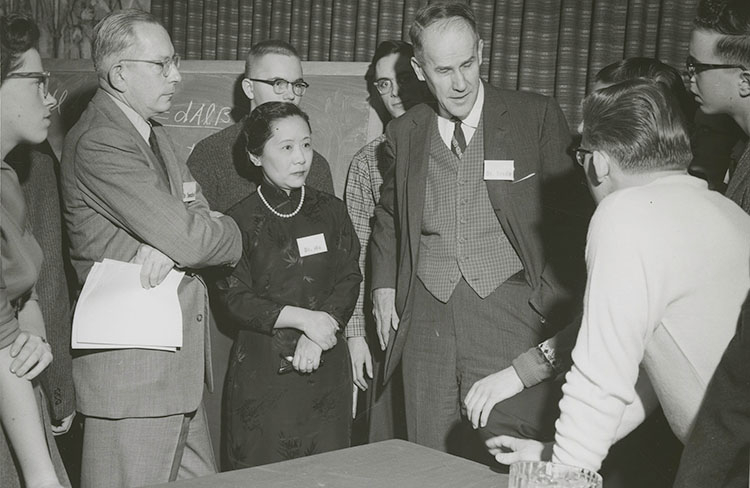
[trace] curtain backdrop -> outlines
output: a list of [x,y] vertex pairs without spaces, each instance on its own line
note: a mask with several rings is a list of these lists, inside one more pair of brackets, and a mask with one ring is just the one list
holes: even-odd
[[[535,91],[556,97],[572,126],[580,121],[580,102],[591,85],[594,73],[604,66],[625,57],[640,56],[656,57],[682,70],[697,0],[475,0],[470,2],[476,14],[481,35],[485,43],[483,77],[498,87]],[[391,38],[408,39],[408,31],[416,12],[428,0],[152,0],[152,13],[164,23],[171,35],[177,52],[187,59],[242,59],[253,43],[270,38],[288,40],[299,52],[304,61],[369,61],[378,43]]]

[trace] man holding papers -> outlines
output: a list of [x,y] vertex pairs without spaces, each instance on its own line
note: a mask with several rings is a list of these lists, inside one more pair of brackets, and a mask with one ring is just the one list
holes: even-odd
[[[186,272],[177,289],[182,318],[182,346],[176,352],[137,348],[88,350],[74,358],[73,370],[79,410],[85,417],[81,487],[141,486],[213,473],[215,465],[202,406],[203,379],[211,380],[206,323],[208,316],[206,286],[193,272],[207,266],[234,265],[241,255],[241,241],[237,225],[229,218],[211,211],[185,164],[177,159],[166,131],[151,119],[169,110],[176,85],[180,82],[179,61],[166,30],[150,15],[136,10],[123,10],[107,16],[95,29],[93,56],[100,87],[85,111],[66,137],[62,161],[62,179],[64,207],[71,248],[70,254],[80,285],[84,283],[94,263],[106,259],[143,265],[139,276],[144,288],[157,286],[174,267]],[[111,300],[115,302],[128,301],[127,294]]]

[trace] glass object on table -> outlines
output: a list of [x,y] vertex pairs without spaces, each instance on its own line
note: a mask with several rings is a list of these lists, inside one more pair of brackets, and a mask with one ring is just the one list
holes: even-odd
[[602,479],[600,475],[593,471],[583,468],[542,461],[522,461],[511,464],[510,468],[509,483],[508,488],[602,488]]

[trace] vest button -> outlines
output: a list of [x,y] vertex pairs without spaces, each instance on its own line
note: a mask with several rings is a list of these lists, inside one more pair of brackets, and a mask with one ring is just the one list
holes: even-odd
[[202,314],[198,314],[196,317],[197,322],[201,322],[203,318],[203,315]]

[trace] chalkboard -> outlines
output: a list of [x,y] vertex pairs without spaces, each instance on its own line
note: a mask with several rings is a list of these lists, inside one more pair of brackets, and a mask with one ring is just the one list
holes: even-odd
[[[337,195],[342,196],[349,163],[357,150],[382,131],[380,120],[367,101],[368,94],[364,77],[368,63],[303,62],[303,72],[310,87],[302,99],[301,108],[307,112],[312,122],[314,148],[329,160]],[[238,85],[244,69],[243,61],[184,61],[181,65],[182,82],[178,85],[171,110],[156,119],[167,127],[177,147],[178,155],[186,160],[195,144],[200,140],[238,120],[249,110],[249,103]],[[59,159],[65,133],[77,120],[97,88],[97,79],[91,62],[87,60],[44,60],[44,67],[51,72],[50,90],[59,102],[54,109],[48,140]]]

